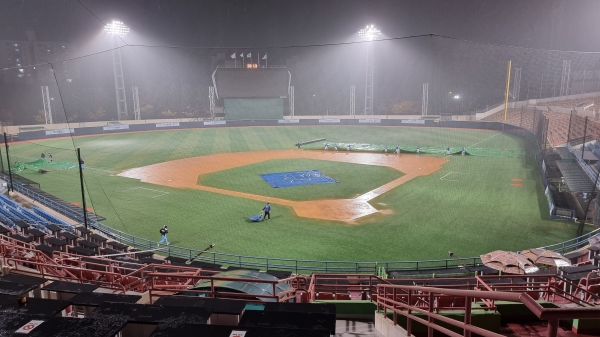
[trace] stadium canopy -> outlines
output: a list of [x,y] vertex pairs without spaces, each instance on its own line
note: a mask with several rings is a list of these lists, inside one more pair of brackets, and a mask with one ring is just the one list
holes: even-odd
[[592,191],[593,183],[588,176],[577,162],[557,162],[557,165],[563,175],[565,181],[571,192],[583,192],[588,193]]
[[[214,280],[213,283],[216,291],[221,291],[238,292],[253,295],[268,295],[273,296],[273,288],[270,283],[254,282],[248,281]],[[278,281],[279,279],[271,275],[262,272],[247,270],[232,270],[212,275],[215,277],[223,277],[245,279],[252,279],[274,281]],[[206,280],[198,283],[189,289],[209,291],[211,290],[211,280]],[[293,289],[288,284],[284,283],[278,283],[276,286],[277,294],[288,291]],[[272,298],[257,297],[257,299],[267,302],[276,301]]]

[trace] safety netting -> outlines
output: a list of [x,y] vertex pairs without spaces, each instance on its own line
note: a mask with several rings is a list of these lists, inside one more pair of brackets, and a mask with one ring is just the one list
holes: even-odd
[[[205,240],[217,240],[223,252],[256,255],[380,261],[393,255],[409,259],[440,256],[409,247],[399,252],[394,242],[380,243],[355,252],[307,249],[339,234],[332,231],[320,238],[303,235],[313,229],[309,220],[288,218],[300,235],[291,235],[299,247],[286,252],[288,242],[268,248],[255,242],[283,242],[276,231],[255,231],[234,227],[271,198],[306,200],[301,188],[271,189],[257,176],[262,173],[315,169],[330,173],[326,166],[307,165],[266,167],[267,152],[296,151],[309,155],[288,162],[321,157],[316,151],[336,151],[353,153],[406,154],[437,156],[452,155],[441,169],[451,171],[447,179],[422,179],[424,188],[406,200],[390,192],[374,207],[396,215],[377,218],[382,232],[399,229],[395,239],[406,234],[395,218],[414,203],[415,214],[441,199],[439,214],[402,220],[422,225],[424,232],[438,233],[439,224],[455,218],[456,235],[469,230],[462,225],[496,219],[500,228],[528,222],[534,230],[548,225],[537,210],[546,198],[534,199],[532,177],[537,177],[534,143],[543,146],[570,143],[585,159],[595,163],[600,156],[600,75],[600,53],[576,52],[498,45],[494,39],[477,42],[439,35],[402,36],[404,30],[386,31],[372,41],[363,41],[357,33],[367,22],[348,23],[312,37],[300,26],[285,32],[287,22],[339,16],[339,7],[301,5],[279,16],[286,21],[277,31],[266,25],[241,30],[232,27],[248,18],[279,10],[287,6],[233,5],[221,0],[196,11],[195,6],[165,1],[149,7],[138,1],[81,1],[25,1],[28,5],[5,5],[0,12],[0,20],[8,29],[2,30],[0,76],[0,125],[9,138],[0,150],[0,170],[6,178],[11,167],[13,181],[35,181],[43,192],[82,208],[84,194],[87,208],[107,218],[105,225],[148,239],[161,239],[153,227],[170,224],[176,245],[192,247]],[[313,190],[339,190],[340,198],[354,195],[343,189],[351,183],[334,184],[333,179],[302,172],[299,176],[285,174],[272,185],[279,187],[329,183]],[[556,237],[522,234],[520,243],[538,246],[573,235],[556,228]],[[340,169],[357,186],[368,179],[349,155]],[[478,199],[461,210],[456,205],[475,193],[467,192],[466,172],[470,181],[482,181]],[[106,34],[113,14],[121,14],[129,34]],[[522,191],[523,203],[510,205],[494,191]],[[242,168],[228,181],[222,176],[208,176],[212,165],[224,169]],[[328,138],[302,147],[305,151],[293,147],[300,141]],[[256,187],[268,190],[262,198],[250,199]],[[479,200],[488,200],[484,212],[473,212]],[[77,148],[86,164],[81,180]],[[204,178],[211,178],[216,187],[199,186]],[[506,174],[506,184],[500,185],[497,168]],[[512,179],[525,179],[523,186],[512,186]],[[346,177],[331,172],[332,176],[345,183]],[[193,160],[212,155],[212,161]],[[511,86],[506,90],[508,69]],[[470,242],[485,242],[479,236]],[[353,240],[341,244],[351,248]],[[185,167],[178,176],[173,170]],[[405,241],[418,242],[418,236]]]
[[307,150],[335,151],[350,152],[364,152],[398,154],[406,153],[417,154],[454,155],[467,155],[485,157],[525,158],[528,154],[528,151],[523,151],[511,149],[489,148],[457,147],[429,146],[409,145],[387,144],[369,144],[359,143],[337,142],[328,142],[326,143],[314,143],[302,145],[301,148]]

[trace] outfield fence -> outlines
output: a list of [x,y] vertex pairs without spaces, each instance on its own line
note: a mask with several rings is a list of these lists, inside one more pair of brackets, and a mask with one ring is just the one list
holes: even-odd
[[[425,270],[432,271],[435,275],[435,270],[456,268],[481,265],[480,257],[457,258],[433,260],[401,261],[344,261],[306,260],[250,256],[213,252],[205,252],[195,260],[208,263],[266,270],[286,270],[301,274],[310,273],[363,273],[376,274],[379,268],[396,271]],[[400,120],[376,120],[378,125],[441,127],[452,127],[503,131],[523,138],[535,146],[535,151],[532,155],[541,167],[543,165],[542,156],[547,130],[547,121],[540,116],[533,125],[533,129],[527,129],[517,126],[493,122],[436,122],[428,120],[421,123],[404,123]],[[133,235],[113,228],[99,221],[90,221],[89,225],[111,239],[138,249],[157,249],[155,241]],[[17,191],[78,222],[84,223],[82,214],[65,208],[59,203],[36,192],[34,188],[30,188],[25,184],[16,182],[12,185]],[[600,228],[579,237],[542,247],[563,254],[577,250],[588,245],[588,238],[600,234]],[[190,259],[202,251],[195,249],[171,245],[162,247],[159,252],[166,255]],[[252,126],[263,125],[278,125],[278,121],[252,121]],[[246,126],[246,121],[227,121],[227,126]],[[318,120],[303,120],[297,125],[318,125]],[[27,132],[27,137],[17,137],[17,139],[36,139],[35,132]],[[87,135],[105,133],[101,130],[95,132],[89,128],[83,134]],[[341,121],[342,125],[360,124],[357,120]],[[39,138],[54,138],[45,133],[39,134]],[[549,186],[546,177],[542,173],[542,180],[545,186]],[[204,127],[205,125],[193,125],[187,125],[187,127]],[[132,131],[144,131],[140,128]]]

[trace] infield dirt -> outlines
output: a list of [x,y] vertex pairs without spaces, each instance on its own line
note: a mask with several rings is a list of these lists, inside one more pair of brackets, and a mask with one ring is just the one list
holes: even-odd
[[[354,223],[357,219],[379,212],[369,201],[416,177],[429,175],[437,171],[448,161],[448,157],[431,156],[408,154],[395,154],[323,151],[295,150],[270,150],[233,153],[224,153],[176,160],[130,169],[119,174],[119,176],[137,179],[143,182],[175,188],[188,188],[283,205],[292,207],[298,216],[310,218]],[[382,166],[391,167],[406,174],[401,177],[370,191],[351,199],[328,199],[305,201],[295,201],[206,186],[198,184],[198,177],[202,175],[274,159],[292,159],[295,158],[310,159]]]

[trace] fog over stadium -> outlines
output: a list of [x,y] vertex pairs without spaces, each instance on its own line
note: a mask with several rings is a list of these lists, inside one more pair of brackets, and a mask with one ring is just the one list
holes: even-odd
[[123,337],[203,336],[374,337],[405,336],[559,337],[600,335],[600,0],[0,0],[0,336]]
[[[373,109],[366,114],[419,114],[421,109],[422,83],[429,83],[429,111],[433,114],[467,114],[502,101],[506,62],[510,59],[522,70],[521,97],[538,98],[554,96],[559,90],[563,59],[570,59],[574,77],[590,77],[584,91],[592,91],[593,73],[599,69],[597,54],[548,52],[544,50],[599,51],[600,45],[595,16],[600,7],[597,1],[580,1],[576,7],[564,1],[368,1],[303,1],[283,4],[279,1],[85,1],[60,1],[46,2],[6,0],[0,3],[0,40],[10,44],[20,41],[47,42],[49,48],[35,58],[43,47],[22,51],[30,57],[11,57],[1,54],[0,106],[2,119],[19,124],[35,124],[41,109],[39,85],[47,85],[52,99],[55,120],[77,122],[119,118],[114,98],[114,81],[110,49],[120,45],[126,97],[131,97],[131,86],[139,87],[140,104],[147,118],[205,116],[209,108],[208,87],[212,84],[211,75],[217,66],[235,62],[286,66],[291,74],[291,83],[295,88],[295,113],[303,115],[342,115],[350,113],[350,86],[356,86],[356,109],[364,114],[366,48],[357,31],[367,25],[375,25],[382,32],[375,43]],[[130,29],[126,36],[109,39],[103,27],[114,20],[124,22]],[[133,111],[132,100],[127,99],[128,111]],[[586,84],[574,79],[574,86]],[[63,90],[60,101],[58,87]]]

